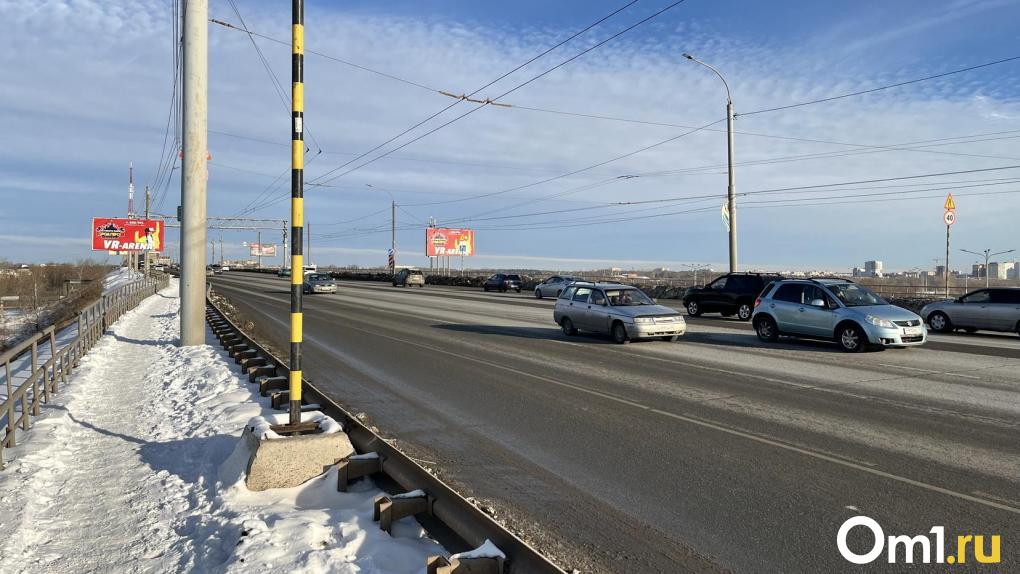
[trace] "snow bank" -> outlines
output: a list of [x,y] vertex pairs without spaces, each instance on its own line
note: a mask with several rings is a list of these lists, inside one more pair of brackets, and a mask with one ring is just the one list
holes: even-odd
[[[264,439],[273,440],[286,438],[273,431],[270,427],[289,423],[289,414],[275,412],[254,417],[246,424],[260,440]],[[318,422],[321,434],[331,434],[344,431],[342,425],[330,417],[318,411],[301,412],[301,422]]]
[[297,488],[252,492],[243,483],[249,452],[240,437],[246,423],[257,417],[270,421],[279,415],[230,369],[210,332],[207,346],[178,348],[179,301],[175,281],[168,288],[123,316],[83,361],[80,369],[19,445],[7,452],[14,460],[0,476],[0,572],[329,572],[371,574],[421,573],[428,554],[447,554],[410,518],[395,523],[392,537],[379,529],[372,519],[374,498],[381,493],[370,480],[357,481],[345,494],[336,491],[336,469]]

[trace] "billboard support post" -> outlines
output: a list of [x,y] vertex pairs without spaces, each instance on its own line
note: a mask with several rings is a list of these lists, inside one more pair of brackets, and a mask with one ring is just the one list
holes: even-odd
[[257,230],[257,235],[258,250],[257,259],[257,270],[261,270],[262,266],[261,265],[261,258],[263,249],[261,239],[261,230]]

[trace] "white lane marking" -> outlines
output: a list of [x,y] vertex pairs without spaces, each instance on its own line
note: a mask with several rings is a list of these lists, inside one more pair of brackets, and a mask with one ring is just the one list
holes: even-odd
[[848,509],[856,512],[859,511],[858,507],[850,505],[844,506],[845,509]]
[[972,494],[984,498],[998,501],[1004,503],[1020,507],[1020,501],[1018,501],[1002,497],[997,496],[992,494],[981,491],[972,491]]
[[485,365],[581,392],[670,418],[804,455],[919,488],[974,503],[1020,515],[1020,508],[989,500],[887,472],[861,464],[774,440],[728,427],[719,423],[712,422],[663,410],[608,393],[549,378],[490,361],[432,346],[350,326],[350,329],[466,360],[477,362]]

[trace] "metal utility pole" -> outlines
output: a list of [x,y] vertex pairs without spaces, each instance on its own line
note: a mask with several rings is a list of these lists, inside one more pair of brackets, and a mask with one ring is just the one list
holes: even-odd
[[[311,251],[311,239],[310,222],[307,222],[305,228],[307,248],[305,254],[307,258],[306,263],[308,264],[312,264]],[[302,274],[303,272],[303,266],[302,268]]]
[[726,90],[727,98],[726,112],[727,126],[728,178],[727,201],[727,211],[729,223],[729,262],[730,272],[737,272],[737,229],[736,210],[734,164],[734,134],[733,130],[734,110],[730,89],[726,80],[720,72],[712,66],[697,59],[690,54],[684,53],[683,57],[708,68],[714,72],[722,81]]
[[257,254],[257,269],[261,270],[262,266],[261,265],[261,256],[262,250],[261,233],[260,229],[257,233],[257,243],[258,247]]
[[[304,0],[292,0],[292,155],[291,208],[292,237],[291,310],[291,327],[289,369],[289,424],[278,430],[296,432],[303,430],[301,418],[302,371],[303,306],[302,295],[304,262],[302,250],[304,227],[303,205],[304,163],[303,119],[304,86],[303,79],[304,44]],[[310,253],[310,237],[309,233],[309,257]]]
[[222,235],[221,234],[219,238],[220,250],[220,259],[219,261],[221,268],[224,263],[225,259],[224,250]]
[[[150,216],[151,200],[150,191],[148,185],[145,188],[145,219],[149,220]],[[143,253],[144,261],[144,275],[149,277],[150,269],[150,260],[149,251],[147,250]]]
[[204,315],[206,286],[205,255],[207,203],[206,188],[208,175],[206,161],[208,150],[207,116],[208,112],[208,0],[190,0],[184,4],[182,82],[183,152],[182,171],[181,272],[180,287],[181,309],[181,346],[203,345],[205,341]]
[[391,241],[392,263],[390,271],[391,274],[395,274],[397,262],[396,260],[397,256],[396,245],[396,206],[395,199],[391,203]]
[[979,256],[983,256],[985,262],[984,266],[985,282],[985,287],[988,288],[990,284],[989,265],[990,258],[999,255],[1011,253],[1015,251],[1015,249],[991,253],[991,249],[986,249],[981,252],[977,252],[964,249],[960,249],[960,251]]

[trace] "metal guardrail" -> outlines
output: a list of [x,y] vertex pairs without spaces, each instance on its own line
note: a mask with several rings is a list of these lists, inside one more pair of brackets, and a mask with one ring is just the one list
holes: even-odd
[[[471,547],[478,547],[488,539],[506,555],[505,569],[508,574],[565,574],[562,570],[533,548],[399,450],[394,447],[308,381],[302,379],[302,399],[305,404],[318,404],[323,412],[342,423],[358,454],[375,453],[379,456],[379,471],[408,491],[420,490],[425,492],[430,502],[429,514],[440,521]],[[260,382],[260,389],[283,389],[289,374],[287,362],[276,357],[257,341],[234,324],[215,304],[211,299],[207,298],[207,321],[221,343],[231,354],[252,383]],[[287,406],[287,391],[280,390],[272,399],[273,406]]]
[[[16,445],[18,426],[24,432],[31,428],[31,417],[40,415],[40,405],[49,403],[52,395],[58,392],[60,384],[66,384],[68,376],[84,355],[92,348],[108,327],[125,312],[135,307],[143,299],[166,287],[168,281],[166,276],[148,278],[127,284],[107,293],[78,313],[77,317],[37,332],[0,354],[0,362],[3,366],[6,386],[6,396],[0,406],[0,423],[5,424],[5,433],[0,445],[0,470],[5,467],[2,450]],[[58,349],[57,334],[77,321],[77,335]],[[24,371],[12,369],[12,364],[28,358],[28,377],[15,386],[13,377]],[[40,345],[48,347],[50,357],[40,364]]]

